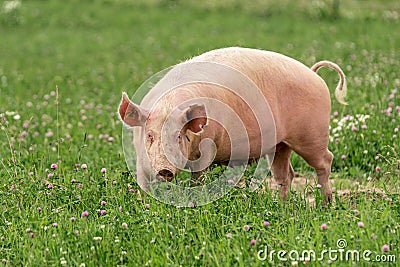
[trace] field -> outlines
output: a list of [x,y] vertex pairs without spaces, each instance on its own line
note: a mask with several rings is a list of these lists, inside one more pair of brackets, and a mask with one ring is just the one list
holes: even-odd
[[[210,1],[144,0],[0,1],[0,260],[4,266],[324,266],[400,266],[400,71],[400,6],[398,1],[280,1],[257,0],[249,4],[236,0]],[[274,51],[290,56],[309,66],[322,59],[334,61],[342,67],[348,78],[348,106],[341,105],[332,97],[331,141],[329,147],[334,155],[331,178],[335,190],[333,202],[322,206],[322,197],[314,181],[316,173],[299,157],[293,154],[292,161],[300,185],[293,189],[287,202],[280,200],[275,190],[270,190],[267,185],[254,192],[248,191],[249,177],[220,199],[204,206],[191,208],[180,208],[162,203],[144,194],[126,165],[122,148],[122,126],[118,119],[117,110],[122,90],[131,95],[152,74],[208,50],[229,46],[242,46]],[[333,92],[338,78],[336,72],[321,68],[319,72]],[[301,257],[304,251],[315,251],[317,259]]]

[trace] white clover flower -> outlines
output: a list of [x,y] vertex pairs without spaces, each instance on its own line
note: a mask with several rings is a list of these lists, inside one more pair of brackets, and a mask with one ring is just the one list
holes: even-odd
[[11,1],[5,1],[3,4],[3,10],[2,8],[3,13],[9,13],[17,9],[21,6],[21,2],[18,0],[13,0]]
[[67,263],[68,262],[64,259],[66,258],[60,258],[60,264],[62,265],[66,265]]
[[359,122],[363,122],[363,123],[368,119],[370,118],[370,115],[366,114],[356,114],[356,116]]

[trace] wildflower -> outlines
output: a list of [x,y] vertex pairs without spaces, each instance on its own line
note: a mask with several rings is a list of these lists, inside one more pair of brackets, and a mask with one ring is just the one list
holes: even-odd
[[364,227],[364,223],[362,222],[358,222],[358,226],[359,228],[363,228]]
[[42,212],[42,208],[40,207],[38,207],[37,210],[38,212]]
[[338,111],[334,111],[333,116],[336,117],[339,115]]
[[50,189],[54,188],[53,187],[53,184],[50,183],[46,186]]
[[83,169],[87,169],[87,164],[82,164],[81,167]]
[[250,226],[248,225],[244,225],[243,228],[245,231],[249,231],[250,230]]
[[55,169],[59,166],[55,163],[51,164],[51,169]]
[[367,129],[367,124],[366,126],[365,124],[361,126],[361,129],[364,129],[362,130]]
[[48,176],[48,178],[51,178],[55,175],[53,173],[49,173]]
[[101,210],[100,213],[102,216],[106,215],[106,210]]
[[123,224],[122,222],[122,227],[126,229],[128,229],[128,224],[124,222]]
[[257,241],[253,239],[250,241],[250,245],[253,246],[254,246],[256,242]]
[[119,207],[119,212],[122,212],[123,210],[122,206]]
[[60,264],[63,265],[67,265],[67,260],[66,262],[65,258],[60,258]]
[[12,11],[17,9],[21,6],[21,2],[18,0],[14,0],[12,1],[5,1],[3,5],[3,10],[1,10],[5,13],[9,13],[12,12]]
[[5,239],[4,235],[3,237],[2,235],[0,239],[2,240],[0,241],[2,241],[6,240]]
[[55,222],[51,225],[54,227],[58,227],[58,223],[56,222]]
[[341,158],[343,160],[347,158],[347,156],[346,155],[342,155]]
[[384,244],[381,249],[383,253],[384,252],[388,252],[389,250],[389,245],[385,244]]
[[46,137],[52,137],[53,136],[53,132],[50,131],[46,133],[45,136]]
[[118,182],[114,180],[112,183],[114,185],[118,184],[116,183]]
[[102,173],[106,173],[107,169],[106,168],[102,168],[101,171]]
[[113,137],[109,137],[108,140],[110,142],[114,142],[114,138]]
[[30,233],[29,237],[30,235],[30,238],[32,238],[34,237],[34,233]]
[[327,226],[325,223],[321,225],[321,230],[326,230]]
[[89,215],[88,211],[84,211],[83,213],[82,211],[82,217],[87,217]]
[[228,233],[225,235],[229,238],[232,238],[232,233]]
[[353,132],[358,132],[358,128],[357,127],[353,125],[351,129]]
[[83,185],[82,184],[78,184],[77,187],[78,189],[82,188]]
[[101,206],[105,206],[106,205],[106,201],[101,201],[100,205],[101,203]]
[[234,180],[230,179],[226,182],[228,182],[228,184],[234,184]]
[[271,224],[267,221],[266,220],[263,224],[265,225],[263,226],[269,226]]
[[395,128],[394,131],[396,133],[400,130],[397,128]]
[[[148,203],[145,204],[145,209],[148,210],[150,209],[150,204]],[[190,207],[194,207],[194,204],[195,203],[189,203],[188,206]],[[193,206],[189,205],[192,204]]]
[[72,217],[70,218],[71,222],[75,222],[76,220],[76,218],[74,217]]
[[376,172],[380,172],[381,170],[382,169],[378,166],[375,168]]
[[317,184],[317,188],[322,188],[322,185],[321,184]]

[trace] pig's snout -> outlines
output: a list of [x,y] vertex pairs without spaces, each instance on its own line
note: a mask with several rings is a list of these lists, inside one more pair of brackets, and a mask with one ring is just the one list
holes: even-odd
[[170,182],[173,179],[175,175],[174,174],[171,170],[165,169],[161,169],[157,174],[157,178]]

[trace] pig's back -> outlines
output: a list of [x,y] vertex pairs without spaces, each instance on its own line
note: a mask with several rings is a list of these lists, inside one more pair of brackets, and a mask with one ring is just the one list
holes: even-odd
[[210,51],[188,60],[196,62],[213,62],[229,66],[241,72],[251,79],[263,92],[268,98],[273,98],[278,97],[282,94],[287,97],[288,92],[289,94],[295,96],[300,94],[310,96],[329,93],[325,83],[319,76],[308,67],[296,60],[281,54],[273,52],[247,48],[233,47],[229,47]]
[[329,90],[323,79],[314,72],[308,67],[296,60],[281,54],[273,52],[247,48],[229,47],[210,51],[189,60],[196,62],[213,62],[223,64],[233,68],[243,73],[257,85],[265,96],[272,111],[277,128],[277,138],[286,138],[298,125],[297,121],[303,121],[308,120],[318,114],[325,121],[329,120],[330,108],[330,95]]

